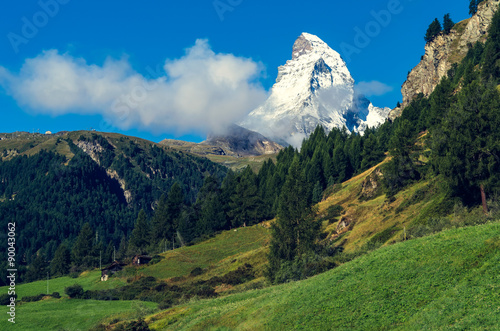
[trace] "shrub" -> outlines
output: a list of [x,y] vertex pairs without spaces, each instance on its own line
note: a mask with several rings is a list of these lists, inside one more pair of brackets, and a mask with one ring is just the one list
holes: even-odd
[[75,284],[65,288],[65,293],[71,298],[79,298],[83,296],[84,292],[84,291],[81,285],[77,284]]
[[194,277],[201,275],[204,273],[203,269],[199,267],[197,267],[193,269],[190,273],[191,276]]
[[38,294],[40,295],[32,296],[24,296],[22,299],[23,302],[36,302],[42,300],[45,295],[43,294]]
[[0,305],[5,306],[9,304],[10,304],[11,300],[10,298],[13,297],[17,299],[17,294],[16,294],[12,296],[6,293],[0,295]]
[[53,292],[51,296],[54,298],[61,298],[60,293],[58,292]]

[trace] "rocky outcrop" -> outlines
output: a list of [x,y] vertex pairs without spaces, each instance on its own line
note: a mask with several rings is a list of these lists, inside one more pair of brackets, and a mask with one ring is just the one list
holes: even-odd
[[205,145],[213,146],[222,150],[223,155],[228,154],[235,154],[239,156],[253,156],[275,154],[279,152],[284,147],[258,133],[244,128],[237,125],[231,125],[225,133],[216,135],[209,135],[206,141],[201,143]]
[[126,184],[125,180],[122,179],[115,170],[113,170],[107,169],[106,171],[108,176],[113,179],[115,179],[119,183],[122,190],[124,194],[127,204],[130,204],[133,200],[132,194],[131,191],[126,189]]
[[469,45],[474,44],[479,41],[483,42],[486,40],[487,32],[495,12],[498,8],[500,0],[486,0],[479,5],[478,12],[471,18],[463,21],[455,25],[450,34],[446,35],[442,34],[437,37],[425,45],[425,53],[420,62],[408,75],[407,79],[402,87],[403,102],[401,107],[395,109],[390,113],[389,117],[393,119],[401,114],[402,109],[408,105],[415,97],[421,93],[425,96],[429,96],[454,63],[460,62],[465,56],[469,49]]
[[91,157],[96,163],[100,165],[99,154],[103,152],[105,150],[104,149],[99,143],[95,142],[91,142],[79,140],[76,145],[85,153]]
[[374,198],[378,196],[382,191],[382,184],[383,174],[381,170],[378,168],[374,171],[363,181],[360,196],[360,200],[369,200]]
[[[96,142],[91,142],[79,140],[76,144],[79,148],[93,159],[93,161],[100,165],[100,161],[99,156],[104,150],[104,149],[100,144]],[[126,184],[124,180],[119,177],[118,173],[114,170],[106,169],[107,175],[118,182],[122,190],[127,203],[127,205],[131,203],[133,199],[131,191],[126,189]]]

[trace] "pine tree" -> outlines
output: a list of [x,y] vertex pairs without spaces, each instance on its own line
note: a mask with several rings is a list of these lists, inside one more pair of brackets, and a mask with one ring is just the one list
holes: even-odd
[[60,244],[56,251],[53,259],[50,264],[51,276],[61,276],[65,275],[69,272],[71,260],[70,259],[70,252],[64,244]]
[[106,250],[103,255],[102,263],[107,264],[112,263],[114,258],[115,249],[114,247],[114,243],[111,241],[110,241],[107,246]]
[[28,271],[26,272],[25,277],[24,276],[26,282],[32,282],[36,280],[46,278],[47,264],[45,260],[44,254],[40,253],[38,253],[36,257],[33,261],[28,267]]
[[415,132],[410,121],[403,119],[399,123],[389,143],[390,151],[389,153],[392,158],[390,162],[387,163],[384,169],[384,184],[388,195],[393,195],[412,181],[420,179],[420,174],[417,170],[412,156],[412,152],[415,142]]
[[223,204],[221,200],[221,192],[219,183],[215,177],[210,176],[205,179],[204,184],[200,190],[197,201],[197,206],[199,207],[200,211],[199,219],[197,225],[197,231],[198,235],[212,234],[214,232],[219,231],[225,228],[227,222],[223,208]]
[[320,224],[314,221],[314,211],[311,206],[311,191],[303,173],[300,168],[300,163],[297,156],[290,167],[287,177],[280,194],[277,219],[272,228],[272,237],[270,247],[270,252],[268,257],[269,263],[267,271],[267,275],[270,280],[276,282],[276,276],[282,266],[288,262],[292,262],[297,257],[312,251],[319,234]]
[[470,0],[469,9],[469,14],[471,15],[475,15],[477,13],[478,5],[479,1],[477,0]]
[[173,223],[175,230],[178,226],[179,222],[179,218],[181,214],[182,209],[184,205],[184,196],[183,191],[181,187],[178,182],[175,182],[171,188],[168,194],[167,203],[167,212]]
[[170,238],[173,232],[173,222],[172,215],[169,213],[167,201],[167,197],[164,195],[162,195],[155,210],[155,212],[151,222],[151,239],[152,243],[157,244],[166,239]]
[[130,254],[144,254],[147,248],[150,243],[150,232],[149,223],[146,216],[145,212],[141,209],[140,211],[130,238],[128,247]]
[[455,23],[451,20],[450,15],[448,12],[444,17],[443,22],[443,30],[445,34],[449,34],[450,33],[452,28],[454,27]]
[[482,74],[483,79],[487,81],[488,79],[492,78],[496,80],[500,77],[500,71],[497,64],[500,57],[500,11],[497,11],[493,17],[492,21],[488,30],[488,35],[489,37],[485,45],[484,53],[483,57]]
[[488,193],[498,190],[500,183],[500,175],[498,171],[500,167],[500,147],[498,143],[500,139],[500,97],[495,84],[489,84],[486,88],[476,80],[469,85],[463,88],[458,97],[458,104],[449,111],[440,128],[436,128],[432,133],[433,141],[433,165],[447,180],[454,194],[463,198],[466,203],[476,204],[481,202],[484,212],[489,211],[486,202]]
[[312,194],[312,203],[315,204],[321,202],[323,194],[323,188],[320,182],[318,181],[317,181],[313,189]]
[[116,255],[117,259],[124,259],[127,255],[127,240],[125,235],[123,235],[120,241],[119,247]]
[[78,267],[86,268],[92,266],[93,262],[92,249],[93,248],[94,232],[91,227],[89,223],[85,223],[82,228],[71,251],[72,259],[73,264]]
[[240,177],[239,182],[236,186],[234,193],[231,197],[230,208],[230,214],[232,218],[232,225],[236,228],[245,224],[248,225],[255,224],[259,221],[263,214],[262,210],[263,203],[258,194],[258,190],[255,175],[249,166],[243,171]]
[[442,27],[438,19],[436,18],[430,25],[428,29],[424,38],[426,42],[427,43],[433,40],[434,40],[434,38],[440,34],[442,30]]

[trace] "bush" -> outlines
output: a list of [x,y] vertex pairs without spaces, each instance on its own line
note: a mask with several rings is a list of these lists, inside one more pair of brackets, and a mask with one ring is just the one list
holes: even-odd
[[193,269],[190,273],[191,276],[194,277],[201,275],[204,273],[203,269],[199,267],[197,267]]
[[274,281],[274,283],[283,283],[291,281],[295,281],[308,278],[334,268],[336,265],[331,257],[320,256],[314,253],[310,253],[297,256],[293,261],[289,261],[281,264],[280,268],[276,274]]
[[51,296],[54,298],[61,298],[60,293],[58,292],[53,292]]
[[43,294],[38,294],[40,295],[32,296],[24,296],[22,299],[23,302],[36,302],[42,300],[45,295]]
[[65,289],[65,293],[71,298],[80,298],[83,296],[84,292],[84,291],[81,285],[77,284],[74,284],[74,285],[66,287]]
[[0,305],[5,306],[9,304],[10,304],[11,300],[10,298],[13,297],[17,299],[17,294],[16,294],[12,296],[6,293],[0,295]]
[[134,331],[149,331],[150,329],[145,321],[141,318],[139,318],[139,320],[126,323],[120,325],[113,330],[120,330],[127,331],[127,330]]

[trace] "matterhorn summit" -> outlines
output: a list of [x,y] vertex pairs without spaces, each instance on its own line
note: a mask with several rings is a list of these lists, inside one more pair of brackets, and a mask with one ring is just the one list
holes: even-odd
[[390,108],[383,109],[375,107],[365,98],[355,92],[354,81],[341,56],[318,37],[304,32],[295,42],[291,59],[278,68],[278,76],[269,96],[265,103],[250,113],[240,124],[245,128],[256,131],[280,143],[300,146],[303,139],[312,133],[318,124],[322,124],[326,130],[345,127],[351,132],[363,133],[366,128],[380,125],[387,119]]

